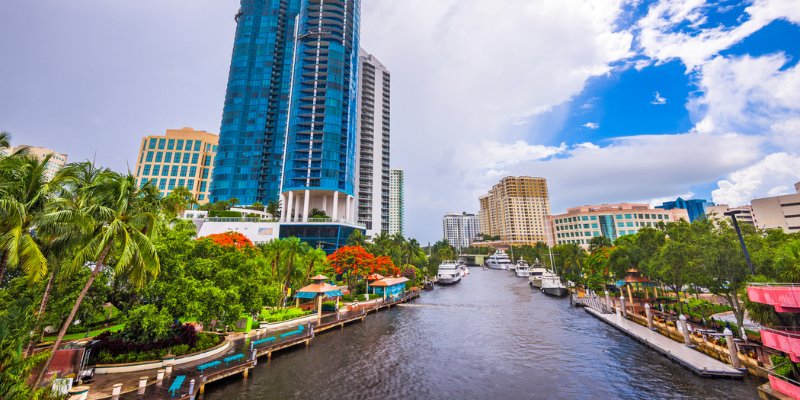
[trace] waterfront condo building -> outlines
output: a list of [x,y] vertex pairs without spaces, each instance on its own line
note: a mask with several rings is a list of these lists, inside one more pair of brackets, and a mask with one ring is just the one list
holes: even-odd
[[685,200],[679,197],[674,201],[665,202],[660,206],[655,207],[666,210],[679,209],[687,210],[690,223],[696,220],[705,218],[707,214],[707,208],[714,206],[714,203],[701,199],[695,199]]
[[469,247],[471,242],[479,236],[480,232],[480,225],[478,215],[463,212],[461,213],[447,213],[443,218],[443,238],[452,246],[459,250]]
[[538,242],[547,243],[547,217],[550,213],[550,203],[546,179],[538,177],[519,176],[521,177],[505,177],[497,184],[492,187],[486,195],[480,197],[480,230],[483,234],[500,237],[499,245],[532,245]]
[[404,171],[401,169],[390,169],[390,187],[389,210],[389,224],[388,233],[393,235],[397,233],[404,235]]
[[566,213],[551,216],[554,244],[577,244],[587,249],[592,237],[604,236],[613,241],[622,236],[634,234],[644,227],[655,227],[659,224],[681,220],[689,221],[688,210],[679,208],[675,208],[668,210],[651,207],[647,204],[628,203],[614,204],[590,205],[568,208]]
[[153,183],[159,190],[162,196],[166,196],[177,187],[185,187],[196,201],[201,204],[207,203],[209,199],[209,191],[215,156],[219,138],[216,134],[185,127],[181,129],[167,129],[165,135],[152,135],[142,138],[135,171],[137,182],[140,186],[148,181]]
[[728,205],[722,204],[720,205],[711,206],[706,208],[706,217],[712,220],[716,220],[720,221],[723,220],[731,222],[730,213],[734,214],[737,219],[737,223],[741,225],[746,225],[755,226],[755,223],[753,215],[752,207],[748,205],[736,207],[731,207]]
[[279,202],[281,206],[281,237],[295,236],[331,252],[340,246],[357,227],[355,192],[356,177],[360,0],[241,0],[241,7],[236,16],[237,25],[220,132],[220,140],[211,189],[212,201],[236,198],[243,204]]
[[386,67],[372,55],[360,50],[360,77],[358,135],[358,160],[356,193],[358,222],[366,227],[367,237],[373,237],[380,233],[387,233],[389,228],[390,166],[390,73]]
[[752,200],[751,205],[756,227],[763,229],[780,228],[789,233],[793,233],[800,232],[800,181],[794,185],[797,193],[757,199]]
[[26,150],[27,154],[41,161],[46,157],[51,156],[46,166],[45,179],[49,181],[53,178],[58,171],[66,165],[68,155],[48,148],[28,145],[18,145],[18,146],[11,148],[8,154],[12,154],[23,149]]

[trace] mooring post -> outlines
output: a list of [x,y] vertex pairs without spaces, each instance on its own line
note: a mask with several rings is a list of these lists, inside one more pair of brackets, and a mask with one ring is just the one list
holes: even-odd
[[683,333],[684,341],[686,346],[692,347],[692,343],[691,340],[686,316],[682,313],[679,317],[679,320],[681,324]]
[[726,328],[723,333],[724,333],[725,339],[728,347],[731,364],[735,368],[739,369],[741,365],[736,348],[736,344],[735,344],[732,331],[728,328]]
[[612,305],[610,298],[610,295],[608,291],[606,289],[605,293],[605,297],[606,305],[609,307],[613,306]]
[[624,295],[621,295],[620,298],[620,303],[621,303],[620,307],[622,311],[622,316],[626,318],[627,318],[626,300],[625,299]]
[[647,320],[648,327],[650,330],[654,330],[653,317],[652,311],[650,306],[649,303],[645,303],[645,312]]
[[191,379],[189,385],[189,392],[190,396],[194,396],[195,383],[195,379]]

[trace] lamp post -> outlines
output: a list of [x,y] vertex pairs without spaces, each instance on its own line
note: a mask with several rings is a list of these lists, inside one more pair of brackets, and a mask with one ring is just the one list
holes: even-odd
[[755,275],[755,272],[750,255],[747,249],[739,224],[738,224],[735,211],[728,211],[723,214],[727,216],[730,216],[732,220],[733,226],[736,232],[743,251],[744,253],[747,265],[752,275]]

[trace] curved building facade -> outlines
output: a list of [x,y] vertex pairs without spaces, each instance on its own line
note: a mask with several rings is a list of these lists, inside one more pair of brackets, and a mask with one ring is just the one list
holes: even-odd
[[358,84],[358,59],[360,0],[242,0],[237,19],[237,27],[211,193],[212,201],[236,198],[243,204],[281,200],[282,220],[306,222],[314,208],[334,219],[354,220],[354,202]]

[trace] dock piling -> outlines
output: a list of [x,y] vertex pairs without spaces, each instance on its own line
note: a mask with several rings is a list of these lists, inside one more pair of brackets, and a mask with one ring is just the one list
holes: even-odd
[[645,303],[645,307],[644,305],[647,321],[648,327],[650,330],[654,330],[653,317],[652,311],[650,306],[649,303]]
[[732,331],[728,328],[726,328],[723,333],[724,333],[725,339],[728,347],[731,364],[733,367],[739,369],[741,365],[736,348],[736,344],[735,344]]
[[682,331],[685,345],[689,347],[693,347],[691,340],[686,316],[682,313],[679,318]]

